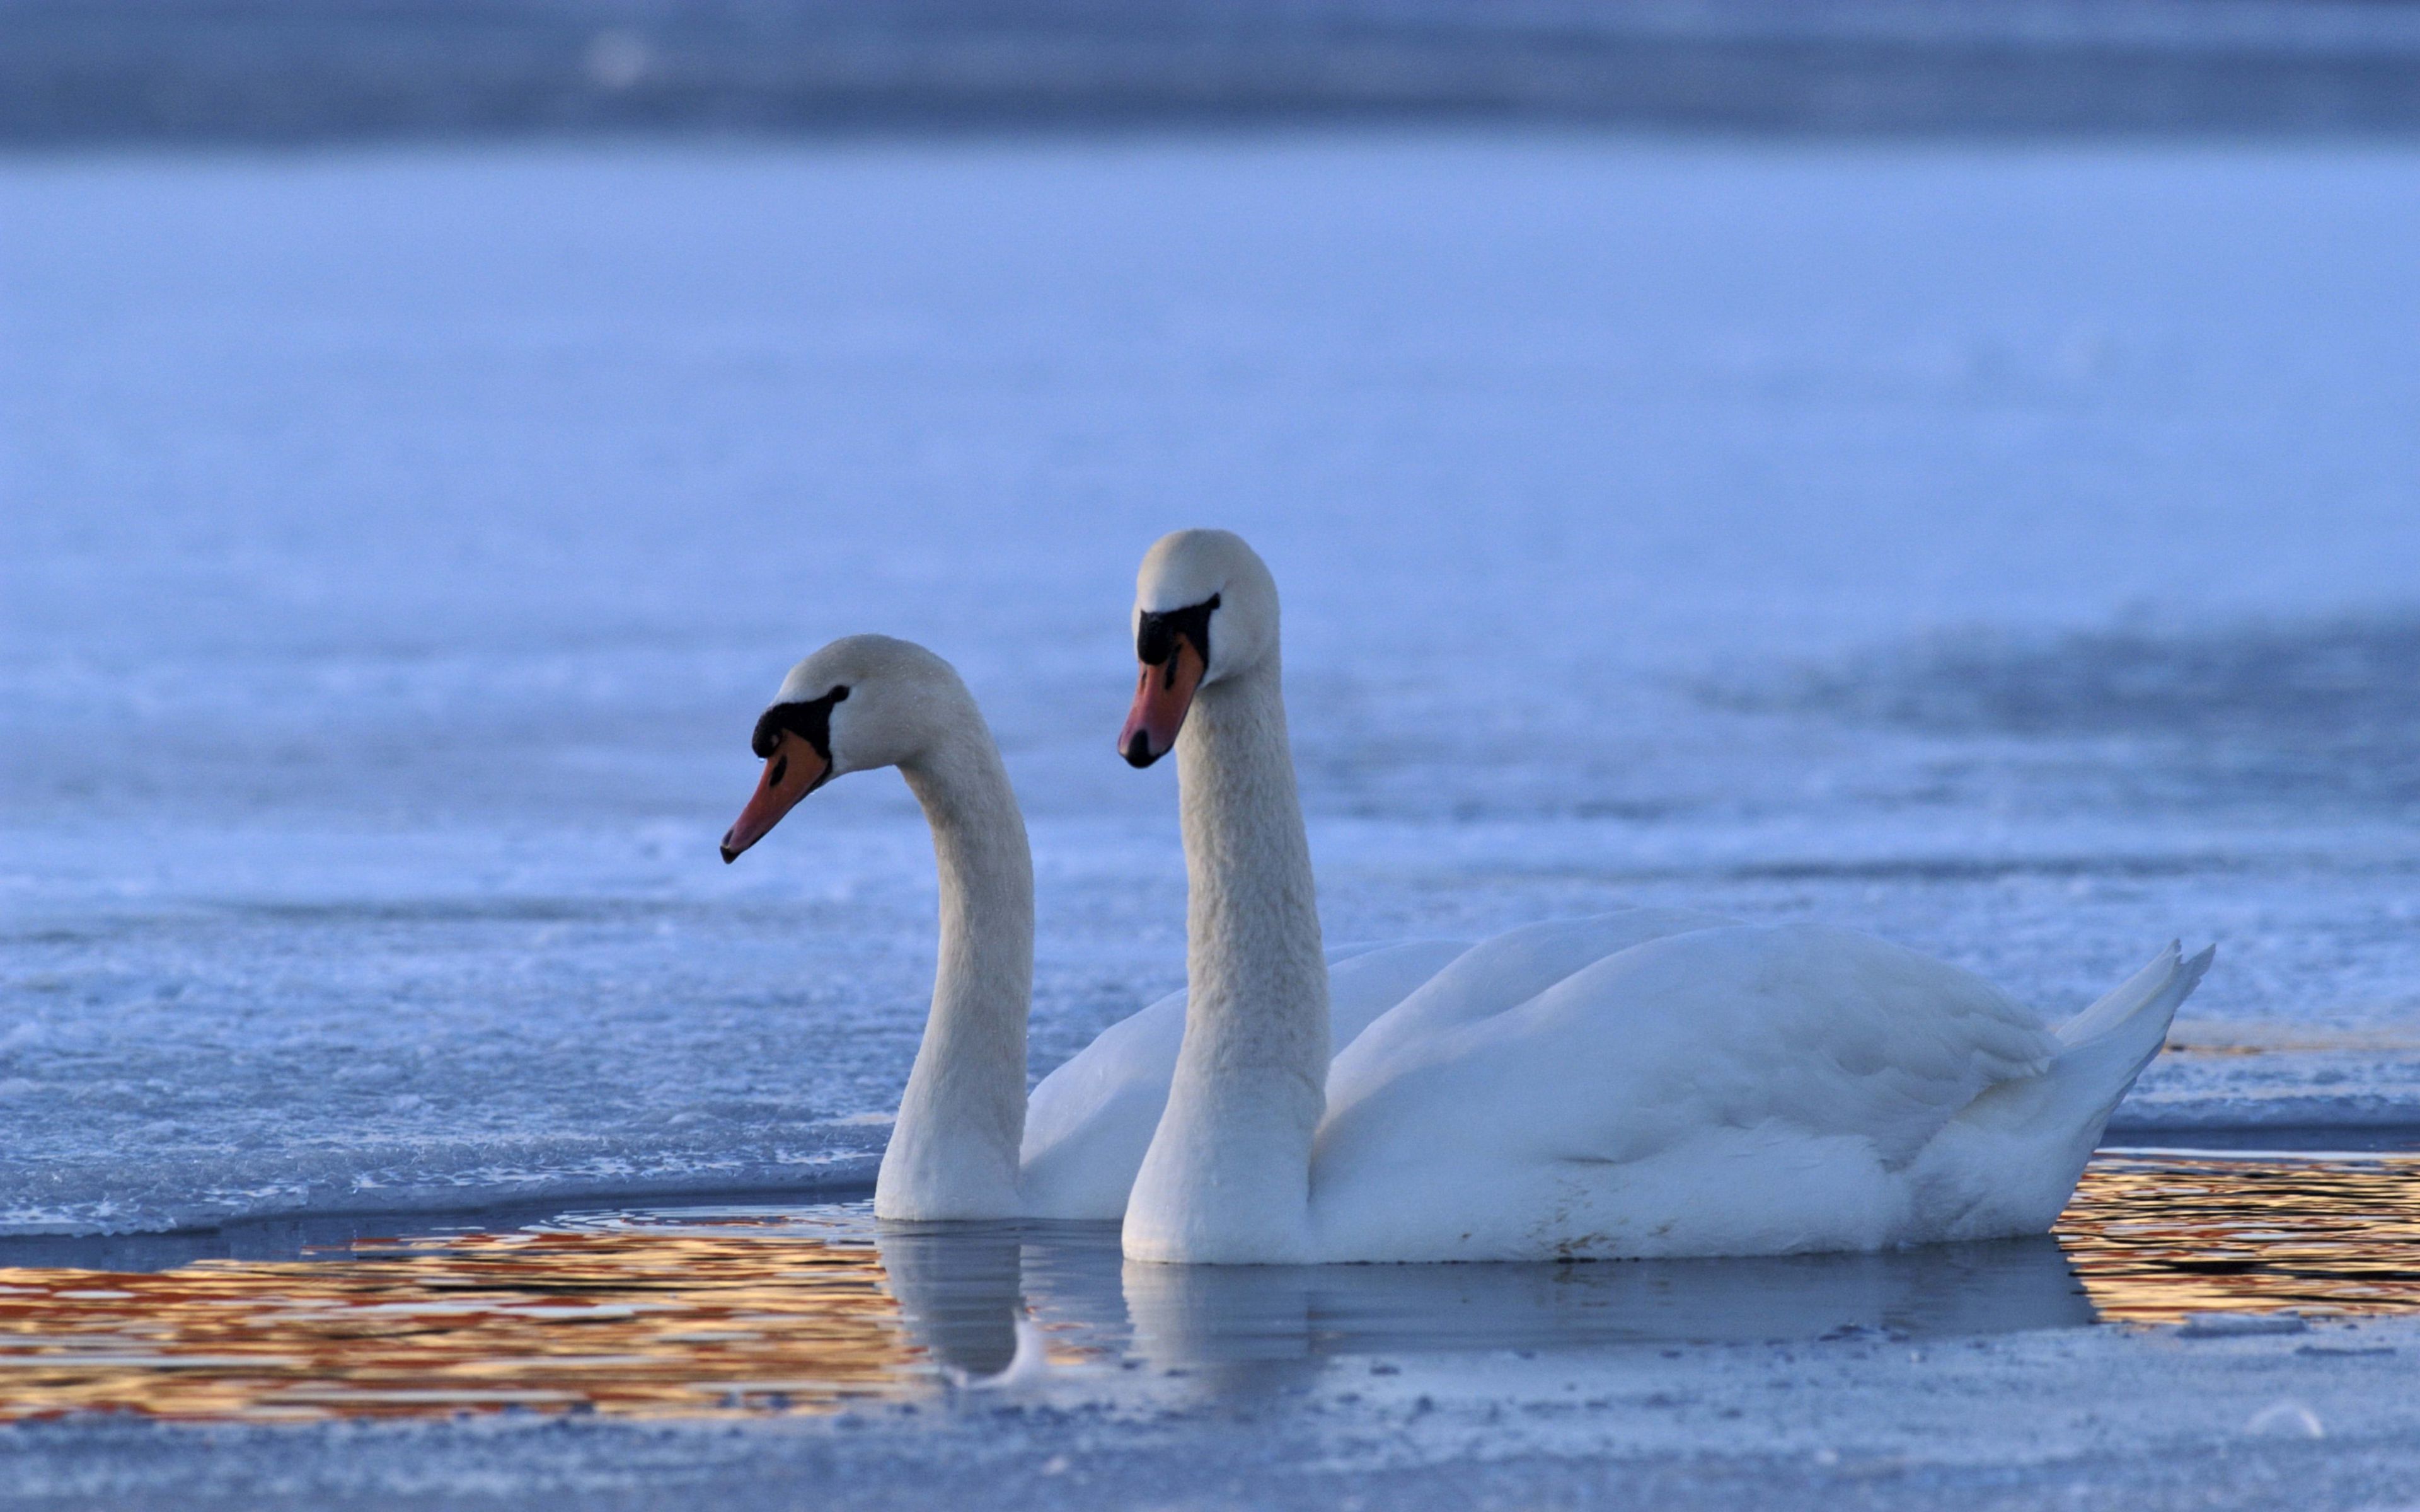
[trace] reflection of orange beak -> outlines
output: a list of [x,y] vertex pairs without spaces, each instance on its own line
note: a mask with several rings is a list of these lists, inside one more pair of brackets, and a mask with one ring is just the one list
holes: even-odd
[[1203,660],[1188,638],[1179,635],[1168,660],[1157,665],[1142,664],[1135,701],[1119,736],[1119,748],[1128,764],[1139,768],[1148,766],[1172,748],[1203,671]]
[[727,865],[769,832],[783,817],[828,775],[830,765],[808,740],[793,732],[783,732],[765,767],[759,785],[721,844],[721,855]]

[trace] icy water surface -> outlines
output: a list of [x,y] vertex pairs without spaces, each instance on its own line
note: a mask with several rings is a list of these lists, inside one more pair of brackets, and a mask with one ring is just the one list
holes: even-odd
[[2321,1156],[2282,1155],[2182,1158],[2166,1152],[2102,1152],[2056,1228],[2058,1236],[2101,1316],[2117,1320],[2165,1322],[2195,1313],[2291,1308],[2315,1315],[2420,1309],[2420,1155]]
[[515,1410],[656,1416],[831,1411],[859,1399],[918,1400],[954,1391],[1016,1390],[1053,1372],[1078,1371],[1114,1396],[1203,1372],[1207,1390],[1264,1392],[1337,1359],[1473,1350],[1546,1350],[1847,1336],[1977,1335],[2107,1321],[2172,1322],[2195,1313],[2297,1308],[2313,1315],[2420,1311],[2420,1155],[2189,1158],[2135,1151],[2098,1159],[2053,1239],[1937,1247],[1881,1255],[1552,1265],[1198,1268],[1123,1265],[1114,1225],[886,1227],[859,1206],[687,1208],[567,1215],[539,1224],[305,1247],[293,1257],[190,1259],[151,1271],[21,1265],[0,1269],[0,1420],[86,1410],[269,1421]]
[[1001,735],[1038,860],[1034,1074],[1182,981],[1184,898],[1171,774],[1118,762],[1134,563],[1169,528],[1228,524],[1264,551],[1284,591],[1289,709],[1330,941],[1461,937],[1631,903],[1859,927],[1974,968],[2052,1013],[2078,1011],[2179,936],[2219,962],[2120,1119],[2134,1128],[2420,1119],[2420,598],[2419,150],[2381,147],[1677,144],[1576,132],[1271,133],[11,158],[0,163],[0,1230],[136,1233],[265,1216],[852,1190],[868,1177],[919,1035],[934,955],[932,854],[893,775],[835,782],[733,868],[714,849],[754,779],[746,736],[787,665],[833,635],[878,629],[927,641],[961,668]]

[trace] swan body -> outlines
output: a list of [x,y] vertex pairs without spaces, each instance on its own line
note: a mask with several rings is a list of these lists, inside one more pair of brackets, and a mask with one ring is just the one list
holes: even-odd
[[1128,1259],[1207,1263],[1477,1260],[1776,1254],[2013,1236],[2045,1230],[2068,1199],[2110,1113],[2153,1054],[2212,953],[2182,959],[2175,947],[2085,1012],[2058,1025],[1965,971],[1849,931],[1642,910],[1524,928],[1454,952],[1363,1026],[1325,959],[1281,701],[1275,582],[1239,537],[1202,530],[1165,537],[1144,560],[1135,614],[1142,677],[1120,748],[1138,766],[1175,750],[1188,873],[1188,1002],[1182,1020],[1130,1021],[1133,1044],[1104,1051],[1105,1066],[1158,1056],[1172,1024],[1179,1037],[1166,1103],[1131,1191],[1123,1233]]
[[2043,1232],[2065,1205],[2112,1108],[2162,1041],[2173,1011],[2207,965],[2166,951],[2108,1003],[2108,1032],[2071,1043],[2038,1015],[1970,973],[1872,938],[1822,926],[1708,925],[1626,943],[1631,920],[1617,916],[1517,931],[1477,947],[1368,1029],[1335,1063],[1311,1161],[1311,1239],[1321,1257],[1395,1260],[1732,1255],[1860,1249]]

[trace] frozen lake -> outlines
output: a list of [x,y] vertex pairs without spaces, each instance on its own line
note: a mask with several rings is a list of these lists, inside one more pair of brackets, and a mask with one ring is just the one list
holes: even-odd
[[867,1178],[917,1036],[932,965],[932,863],[917,811],[889,773],[838,783],[728,870],[713,847],[753,781],[748,730],[789,663],[836,634],[876,629],[926,641],[961,667],[994,720],[1032,821],[1041,888],[1034,1071],[1181,980],[1183,902],[1171,771],[1129,772],[1110,748],[1132,677],[1125,611],[1140,550],[1175,525],[1229,525],[1261,548],[1287,594],[1291,707],[1330,940],[1475,933],[1629,901],[1848,923],[1970,965],[2043,1005],[2081,1006],[2179,934],[2221,957],[2121,1120],[2141,1127],[2420,1123],[2419,815],[2420,148],[1677,144],[1583,134],[1234,134],[1221,136],[40,157],[0,167],[0,1229],[147,1230],[243,1215],[731,1190],[843,1191]]

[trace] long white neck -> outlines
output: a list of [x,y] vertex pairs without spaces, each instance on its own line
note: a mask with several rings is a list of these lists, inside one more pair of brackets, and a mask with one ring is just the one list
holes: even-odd
[[1310,856],[1287,735],[1279,661],[1274,653],[1255,668],[1201,689],[1177,744],[1184,840],[1188,870],[1188,1003],[1186,1028],[1170,1098],[1130,1198],[1122,1239],[1128,1258],[1187,1262],[1276,1263],[1311,1259],[1309,1170],[1329,1057],[1327,983]]
[[901,767],[925,812],[933,836],[939,879],[939,949],[936,984],[929,1018],[877,1180],[875,1212],[883,1219],[937,1220],[1012,1217],[1018,1214],[1018,1163],[1026,1109],[1026,1041],[1032,976],[1033,906],[1032,864],[1025,827],[998,749],[977,716],[929,756]]

